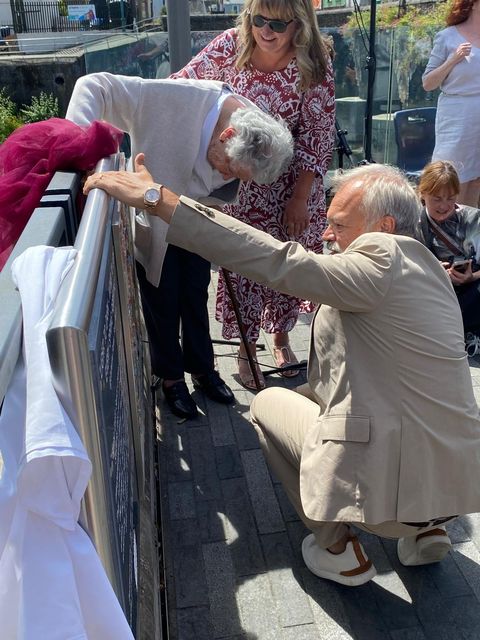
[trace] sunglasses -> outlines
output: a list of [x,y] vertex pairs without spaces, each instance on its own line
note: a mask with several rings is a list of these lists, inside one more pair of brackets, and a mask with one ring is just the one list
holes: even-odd
[[268,19],[258,14],[253,16],[252,17],[252,23],[256,28],[262,28],[266,23],[272,31],[276,33],[284,33],[290,23],[294,21],[294,19],[287,21],[280,20],[276,19]]

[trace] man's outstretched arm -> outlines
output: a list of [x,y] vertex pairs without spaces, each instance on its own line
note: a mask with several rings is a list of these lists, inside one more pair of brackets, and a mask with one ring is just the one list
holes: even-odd
[[[138,154],[135,160],[135,172],[106,172],[88,177],[84,188],[85,194],[94,188],[100,188],[122,202],[140,209],[146,209],[152,215],[159,217],[168,224],[172,223],[166,238],[167,242],[200,255],[210,261],[281,292],[348,311],[368,311],[377,306],[391,283],[391,241],[388,234],[364,234],[359,250],[336,255],[320,255],[307,251],[297,242],[281,242],[270,235],[233,218],[187,198],[178,196],[164,187],[158,204],[153,207],[145,208],[144,195],[148,187],[156,184],[144,164],[144,154]],[[385,236],[385,241],[379,244],[377,236]]]
[[[93,174],[87,178],[83,190],[85,196],[93,189],[98,188],[103,190],[118,200],[138,209],[146,209],[144,202],[144,193],[149,186],[158,185],[144,165],[145,157],[144,153],[139,153],[134,160],[135,172],[127,171],[111,171]],[[156,206],[147,209],[148,213],[159,217],[169,224],[180,197],[163,186],[161,200]]]

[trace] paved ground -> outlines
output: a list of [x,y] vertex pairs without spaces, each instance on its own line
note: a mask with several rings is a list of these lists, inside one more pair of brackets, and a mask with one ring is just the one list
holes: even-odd
[[[360,533],[360,537],[379,574],[370,584],[353,589],[316,578],[304,567],[299,547],[306,531],[287,501],[281,486],[270,474],[264,461],[255,432],[249,423],[249,407],[253,394],[242,388],[236,375],[235,347],[222,345],[215,348],[219,370],[236,394],[237,404],[227,408],[205,400],[198,392],[193,393],[203,413],[198,419],[181,423],[167,411],[160,398],[158,405],[161,428],[161,482],[169,632],[171,640],[347,640],[478,640],[480,636],[480,513],[463,517],[448,528],[455,551],[441,563],[430,567],[404,568],[398,561],[395,542]],[[308,318],[304,318],[296,327],[291,340],[298,358],[306,358],[309,339]],[[473,381],[480,401],[480,364],[470,360]],[[267,349],[261,360],[272,365],[270,337],[264,336]],[[284,378],[269,376],[268,385],[286,385]],[[219,326],[212,318],[212,337],[219,338]],[[292,386],[303,381],[300,375]]]

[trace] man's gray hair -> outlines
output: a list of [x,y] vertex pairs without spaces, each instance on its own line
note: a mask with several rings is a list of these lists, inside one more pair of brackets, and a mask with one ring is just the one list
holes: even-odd
[[286,124],[282,121],[278,120],[256,108],[245,107],[237,109],[232,113],[229,124],[235,129],[236,135],[228,139],[225,148],[227,156],[236,163],[251,170],[253,179],[260,184],[269,184],[279,177],[287,168],[293,158],[293,138]]
[[347,184],[358,182],[358,186],[362,189],[361,206],[365,217],[367,230],[371,229],[379,220],[388,215],[395,219],[395,234],[415,237],[421,210],[421,203],[415,191],[402,171],[393,166],[380,164],[368,164],[341,173],[337,172],[332,181],[333,189],[337,191]]

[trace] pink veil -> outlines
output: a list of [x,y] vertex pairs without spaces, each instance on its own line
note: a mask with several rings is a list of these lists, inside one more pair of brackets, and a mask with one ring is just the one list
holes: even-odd
[[46,187],[57,170],[72,171],[83,171],[93,169],[99,160],[117,151],[124,133],[106,122],[96,121],[88,126],[80,126],[68,120],[53,118],[45,121],[24,125],[11,134],[0,146],[0,270],[2,269],[33,211],[38,204]]

